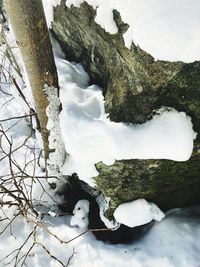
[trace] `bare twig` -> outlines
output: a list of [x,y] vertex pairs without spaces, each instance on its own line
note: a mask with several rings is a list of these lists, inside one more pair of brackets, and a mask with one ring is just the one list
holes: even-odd
[[[11,117],[3,118],[0,121],[0,163],[7,166],[5,173],[1,173],[0,180],[0,199],[1,215],[0,222],[3,222],[3,229],[1,229],[0,236],[8,232],[12,236],[17,239],[14,225],[16,220],[20,216],[25,219],[29,223],[31,219],[34,224],[31,232],[27,234],[22,244],[9,253],[3,258],[0,261],[3,265],[14,266],[27,266],[28,262],[27,261],[28,257],[35,247],[39,246],[53,259],[63,266],[68,266],[75,253],[74,249],[66,264],[64,263],[50,252],[50,248],[37,240],[37,228],[42,228],[47,234],[52,236],[62,243],[68,244],[70,241],[65,241],[58,237],[51,231],[47,227],[44,223],[38,221],[40,215],[35,204],[36,202],[33,195],[33,185],[37,184],[42,192],[41,194],[46,194],[57,204],[48,191],[44,188],[43,181],[49,179],[59,179],[57,176],[37,175],[38,160],[42,154],[38,153],[41,149],[36,148],[36,145],[29,141],[33,134],[33,115],[36,119],[37,127],[40,131],[40,128],[36,112],[26,98],[18,82],[19,77],[23,83],[23,80],[20,69],[14,56],[13,47],[10,47],[4,35],[5,41],[4,47],[0,48],[0,53],[4,56],[0,58],[0,78],[2,89],[0,85],[0,93],[5,95],[5,101],[0,109],[6,108],[15,99],[11,93],[13,88],[15,87],[19,96],[24,102],[29,111],[28,114]],[[19,145],[16,145],[15,140],[13,140],[11,134],[18,125],[20,120],[27,118],[27,122],[30,126],[31,129],[29,135],[24,138]],[[18,152],[23,151],[24,158],[22,164],[18,158]],[[14,215],[8,215],[7,210],[12,207]]]
[[61,264],[61,266],[66,267],[66,265],[60,260],[50,252],[51,251],[47,249],[42,243],[38,242],[35,243],[40,246],[41,246],[48,255],[53,259]]
[[7,121],[14,120],[18,119],[25,118],[32,116],[35,116],[37,114],[35,113],[31,113],[31,114],[19,116],[9,118],[0,120],[0,123]]

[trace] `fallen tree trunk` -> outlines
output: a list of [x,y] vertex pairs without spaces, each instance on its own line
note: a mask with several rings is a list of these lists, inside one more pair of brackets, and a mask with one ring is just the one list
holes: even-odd
[[61,5],[54,10],[53,32],[66,54],[68,60],[74,60],[82,63],[91,76],[91,81],[104,87],[105,107],[112,121],[120,122],[142,123],[151,118],[154,110],[164,106],[172,107],[185,112],[191,117],[195,131],[198,133],[191,159],[186,162],[178,162],[166,160],[137,160],[119,161],[110,167],[100,163],[96,165],[100,175],[95,178],[99,190],[106,196],[111,197],[110,206],[107,214],[110,218],[115,208],[121,203],[140,198],[145,198],[158,204],[161,208],[166,209],[194,204],[200,202],[200,151],[199,147],[200,119],[200,61],[189,64],[179,62],[155,61],[152,56],[133,44],[130,50],[125,47],[122,34],[128,29],[128,25],[122,22],[120,15],[116,10],[112,13],[119,30],[117,34],[111,35],[94,22],[96,11],[85,2],[78,8],[73,6],[69,9],[65,5],[65,1],[61,0]]
[[186,162],[178,162],[167,160],[136,160],[117,161],[113,166],[107,166],[102,163],[98,163],[96,166],[99,172],[99,176],[95,178],[97,184],[104,195],[111,198],[110,205],[106,216],[111,217],[113,212],[119,204],[140,198],[144,198],[157,204],[161,209],[166,210],[173,208],[192,205],[200,202],[200,155],[199,153],[192,155],[191,159]]

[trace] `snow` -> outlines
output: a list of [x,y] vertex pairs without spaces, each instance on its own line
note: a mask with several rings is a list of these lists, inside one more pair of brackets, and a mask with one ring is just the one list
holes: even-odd
[[177,161],[185,161],[189,159],[192,153],[193,147],[193,141],[196,137],[192,127],[191,118],[187,116],[184,112],[179,112],[171,108],[163,108],[159,110],[152,120],[140,125],[111,122],[104,110],[104,99],[102,93],[102,89],[95,85],[88,86],[88,76],[80,64],[72,63],[60,58],[56,58],[56,63],[59,76],[60,86],[60,98],[62,105],[62,110],[60,114],[60,125],[66,151],[70,154],[65,163],[62,171],[66,174],[70,174],[76,172],[81,179],[93,186],[94,184],[90,178],[99,175],[95,168],[95,164],[101,161],[108,165],[114,164],[115,160],[130,159],[169,159]]
[[120,225],[117,221],[113,219],[114,220],[109,220],[109,219],[105,217],[105,214],[109,207],[110,198],[109,197],[105,197],[103,194],[99,194],[96,198],[96,202],[98,203],[99,209],[100,210],[99,213],[101,219],[107,228],[113,229],[117,229]]
[[[24,259],[29,267],[41,267],[45,266],[54,267],[66,266],[79,267],[91,266],[96,267],[127,267],[127,262],[129,267],[198,267],[200,262],[200,215],[200,207],[185,209],[176,209],[169,212],[160,222],[156,222],[152,229],[141,239],[128,245],[110,245],[96,240],[90,231],[78,237],[88,225],[87,221],[83,226],[80,219],[83,214],[87,216],[89,203],[83,199],[74,210],[75,218],[69,215],[59,216],[56,204],[62,203],[62,199],[50,187],[45,174],[37,164],[40,159],[41,144],[35,131],[31,131],[30,124],[31,120],[27,117],[1,122],[1,130],[5,131],[6,136],[1,135],[0,161],[1,183],[5,182],[8,177],[14,180],[8,163],[12,164],[14,174],[20,176],[16,179],[17,183],[21,179],[20,187],[40,214],[36,219],[29,211],[26,218],[21,215],[17,215],[19,211],[15,206],[1,206],[0,213],[0,266],[21,266]],[[191,155],[194,134],[190,118],[185,113],[179,113],[173,109],[168,111],[160,110],[160,115],[156,115],[153,120],[143,126],[111,123],[104,112],[101,89],[96,86],[88,87],[89,78],[80,64],[71,63],[57,58],[57,63],[61,85],[61,100],[64,105],[61,124],[64,135],[65,147],[77,152],[77,143],[74,150],[70,145],[71,141],[81,142],[79,146],[81,157],[75,154],[67,159],[63,172],[80,171],[83,177],[88,177],[89,181],[95,172],[94,161],[101,159],[110,164],[115,160],[115,155],[120,155],[119,148],[109,143],[114,137],[114,144],[119,139],[120,146],[130,145],[122,137],[122,132],[126,138],[131,140],[133,132],[138,137],[145,128],[153,136],[159,131],[158,140],[173,145],[173,150],[167,154],[180,160],[184,160]],[[0,100],[1,120],[18,116],[28,115],[28,109],[16,92],[14,86],[1,74]],[[29,84],[21,90],[31,104],[32,102]],[[94,146],[88,149],[84,142],[83,135],[88,143],[87,131],[81,132],[85,127],[89,127],[88,132],[93,141],[86,144]],[[113,149],[112,153],[108,155],[99,147],[95,147],[95,142],[99,142],[107,149]],[[9,162],[8,158],[4,156],[10,152],[10,141],[12,141],[12,162]],[[106,143],[101,143],[103,139],[97,132],[102,131],[104,138],[108,138]],[[15,72],[7,62],[3,65],[11,72]],[[1,195],[1,201],[10,201],[10,197]],[[5,185],[11,190],[16,188],[7,181]],[[155,142],[151,147],[152,152],[157,149]],[[126,214],[128,223],[133,219]],[[81,151],[82,144],[86,154],[85,156]],[[163,129],[164,123],[169,123],[167,128]],[[93,151],[99,155],[93,154],[95,160],[91,160]],[[167,131],[169,138],[162,135]],[[75,130],[76,136],[74,136],[71,127]],[[100,208],[103,214],[104,203]],[[157,150],[156,155],[164,151]],[[177,131],[179,126],[183,132]],[[76,224],[80,227],[70,227]],[[147,137],[143,134],[144,142]],[[11,96],[15,90],[15,97]],[[181,146],[178,139],[182,140]],[[127,151],[122,151],[128,156]],[[68,117],[64,118],[65,113]]]
[[130,202],[124,203],[118,206],[115,211],[114,214],[114,218],[115,218],[117,222],[121,223],[130,227],[135,227],[141,225],[146,224],[152,221],[153,220],[159,221],[163,219],[165,215],[164,214],[154,203],[150,203],[148,202],[144,199],[137,199],[137,200]]
[[47,95],[49,104],[46,110],[46,111],[48,118],[47,128],[49,131],[49,148],[55,151],[51,153],[50,153],[48,161],[50,174],[54,175],[59,176],[59,171],[63,164],[66,156],[64,145],[62,138],[61,131],[58,118],[59,116],[59,111],[61,103],[60,102],[58,95],[58,89],[54,87],[49,87],[48,85],[44,85],[44,90]]
[[[129,49],[132,41],[157,59],[173,61],[180,61],[191,62],[200,59],[200,15],[200,4],[199,0],[152,0],[122,0],[86,0],[87,3],[91,5],[96,9],[97,7],[97,14],[95,20],[103,28],[108,32],[112,34],[117,34],[117,28],[113,18],[112,10],[117,9],[120,13],[123,21],[131,26],[124,35],[125,44]],[[66,4],[69,8],[72,4],[78,6],[85,1],[83,0],[66,0]]]
[[[161,222],[157,222],[153,228],[140,240],[128,245],[118,244],[120,245],[111,245],[95,240],[91,233],[87,233],[67,244],[60,242],[47,231],[49,231],[64,241],[68,241],[82,233],[84,229],[74,228],[70,228],[70,220],[67,216],[61,217],[55,217],[45,216],[40,227],[37,228],[36,235],[36,240],[46,246],[53,256],[55,256],[66,264],[74,249],[75,254],[70,262],[70,266],[75,267],[83,267],[88,266],[99,267],[103,267],[107,266],[112,267],[124,267],[128,266],[133,267],[198,267],[200,259],[199,257],[200,245],[198,241],[200,237],[200,214],[199,209],[177,209],[169,212]],[[18,217],[14,221],[12,228],[13,235],[10,234],[10,230],[8,227],[0,238],[0,258],[5,256],[14,249],[20,247],[33,229],[34,225]],[[27,258],[27,266],[31,267],[33,266],[42,267],[47,265],[51,267],[58,267],[63,266],[49,256],[41,246],[36,244]],[[28,250],[33,242],[33,237],[31,237],[22,249],[20,256],[23,256]],[[2,262],[3,265],[10,260],[15,255],[11,255]],[[0,225],[1,230],[5,227],[6,223],[4,220]],[[7,266],[13,266],[12,263]]]
[[[58,262],[61,261],[66,265],[71,255],[74,254],[70,262],[72,267],[83,267],[87,266],[102,267],[108,266],[113,267],[119,266],[123,267],[127,266],[127,261],[130,267],[154,267],[158,266],[171,267],[196,267],[199,263],[199,257],[200,247],[199,242],[200,234],[199,207],[196,211],[192,209],[186,210],[175,210],[168,214],[162,221],[157,223],[141,240],[129,245],[110,245],[96,240],[90,231],[67,244],[67,242],[81,234],[85,228],[71,227],[73,220],[71,216],[55,216],[54,205],[62,200],[55,196],[53,191],[49,187],[44,175],[39,168],[35,169],[34,164],[30,164],[25,168],[28,174],[42,177],[39,184],[37,178],[33,184],[32,200],[35,205],[42,205],[40,218],[36,220],[29,215],[28,222],[21,216],[14,217],[18,211],[13,207],[5,207],[0,210],[1,223],[0,226],[0,232],[4,231],[0,236],[0,260],[3,267],[7,262],[9,266],[14,266],[14,262],[11,261],[18,251],[8,256],[7,255],[13,251],[21,247],[18,259],[19,260],[18,267],[23,262],[24,256],[34,244],[26,260],[27,266],[31,267],[35,266],[42,267],[47,265],[51,267],[58,267],[63,266]],[[15,157],[16,163],[20,166],[24,166],[24,164],[35,159],[39,153],[37,141],[33,136],[28,141],[27,145],[15,152]],[[12,99],[12,97],[1,92],[1,119],[24,114],[23,108],[16,99]],[[11,128],[8,132],[10,136],[13,136],[14,144],[17,147],[29,133],[28,121],[23,118],[21,127],[15,126],[13,121],[8,121],[4,123],[5,129]],[[81,67],[76,68],[76,64],[65,62],[74,75],[67,75],[72,84],[76,82],[76,76],[80,71]],[[87,76],[81,69],[82,76],[80,75],[77,84],[80,86],[88,86],[84,82]],[[5,163],[1,162],[1,175],[8,172],[8,167]],[[3,88],[8,92],[12,92],[13,87],[8,86]],[[83,214],[87,213],[87,203],[82,205],[82,209],[86,209]],[[13,219],[11,226],[6,228],[8,222]],[[35,231],[33,235],[27,240],[28,235],[33,231]],[[48,250],[50,254],[57,258],[57,260],[48,254],[44,247]],[[37,153],[35,155],[31,152],[34,148]],[[9,219],[3,220],[6,214]],[[90,110],[90,114],[97,113]],[[81,226],[80,221],[78,219],[78,225]],[[88,89],[82,88],[83,92]],[[28,155],[29,147],[31,153]],[[31,183],[26,180],[27,185]],[[6,142],[2,142],[6,147]],[[75,215],[80,218],[80,215]],[[25,157],[26,154],[29,158]]]
[[47,24],[48,28],[51,28],[51,23],[53,20],[53,8],[60,4],[61,0],[42,0],[45,14]]
[[75,206],[73,211],[70,223],[71,226],[76,226],[82,229],[86,229],[88,228],[89,220],[88,216],[89,212],[89,201],[84,199],[83,200],[79,200]]

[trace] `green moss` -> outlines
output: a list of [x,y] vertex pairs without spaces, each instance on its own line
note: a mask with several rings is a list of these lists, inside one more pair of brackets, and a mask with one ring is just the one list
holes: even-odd
[[165,210],[176,207],[180,207],[197,203],[200,201],[200,164],[198,164],[200,159],[200,154],[196,153],[188,162],[176,162],[168,160],[139,160],[117,161],[113,166],[107,166],[102,163],[98,163],[96,166],[99,173],[98,177],[94,178],[99,188],[105,196],[111,197],[111,203],[107,215],[111,217],[116,207],[122,203],[140,198],[144,198],[155,203]]

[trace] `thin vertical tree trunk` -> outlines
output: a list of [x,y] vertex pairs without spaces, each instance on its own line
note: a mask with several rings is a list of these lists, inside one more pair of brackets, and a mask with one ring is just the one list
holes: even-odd
[[43,9],[42,0],[5,0],[5,5],[8,17],[15,35],[17,43],[21,52],[28,77],[32,91],[33,97],[35,102],[35,106],[38,116],[40,124],[40,129],[43,140],[45,160],[47,159],[50,152],[48,140],[49,132],[46,127],[48,119],[46,113],[46,109],[48,105],[48,98],[43,90],[45,84],[58,88],[58,82],[57,73],[52,50],[50,39]]

